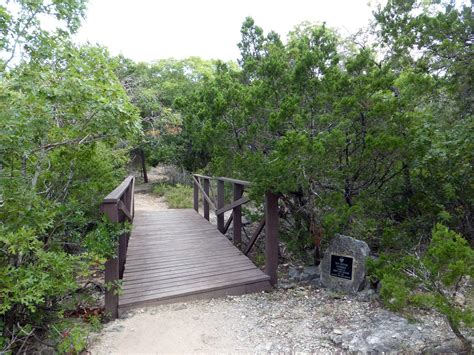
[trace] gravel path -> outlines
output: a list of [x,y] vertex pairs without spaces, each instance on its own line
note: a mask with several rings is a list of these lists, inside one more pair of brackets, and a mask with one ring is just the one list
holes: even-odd
[[428,314],[418,316],[421,322],[409,322],[405,319],[381,308],[376,300],[368,298],[363,300],[352,297],[337,295],[323,289],[313,289],[308,286],[285,290],[280,289],[272,292],[159,306],[131,311],[122,318],[106,325],[98,339],[90,350],[92,354],[129,354],[133,353],[166,354],[212,353],[216,354],[293,353],[322,353],[348,351],[378,351],[419,352],[429,350],[435,351],[437,346],[450,346],[449,350],[453,351],[453,336],[441,318]]
[[145,192],[140,192],[135,194],[135,212],[144,211],[157,211],[164,210],[168,209],[167,205],[163,198],[155,196]]
[[149,183],[145,184],[137,184],[135,187],[135,211],[157,211],[169,209],[167,205],[163,198],[153,194],[151,192],[153,188],[153,184],[162,180],[166,178],[163,174],[162,168],[157,167],[153,167],[148,173]]

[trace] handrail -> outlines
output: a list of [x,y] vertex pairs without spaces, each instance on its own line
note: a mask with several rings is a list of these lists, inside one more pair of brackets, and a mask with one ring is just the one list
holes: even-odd
[[[220,215],[226,212],[246,203],[251,200],[247,197],[242,197],[237,200],[235,200],[231,203],[219,209],[215,206],[214,202],[205,190],[196,177],[205,179],[210,180],[227,181],[231,181],[235,184],[246,186],[250,185],[250,182],[243,181],[239,180],[224,178],[214,178],[201,175],[197,174],[193,174],[193,182],[196,187],[201,191],[203,197],[212,208],[216,215]],[[241,184],[241,182],[247,183],[245,185]]]
[[[193,174],[194,198],[194,209],[199,213],[199,192],[202,196],[204,217],[209,221],[209,211],[211,207],[217,218],[217,228],[222,234],[226,233],[232,222],[233,226],[233,239],[234,245],[240,249],[242,246],[242,213],[241,206],[250,201],[248,197],[243,196],[245,188],[253,183],[247,181],[224,177],[214,177],[198,174]],[[279,248],[278,245],[278,196],[268,191],[265,195],[265,215],[258,227],[251,236],[248,244],[245,249],[244,254],[247,255],[265,227],[265,252],[266,258],[265,271],[270,277],[271,284],[275,285],[277,281],[277,272]],[[224,187],[224,183],[231,183],[233,186],[233,198],[231,204],[225,205],[224,195],[225,191]],[[217,182],[217,200],[215,203],[209,195],[212,180]],[[224,213],[231,210],[232,212],[228,219],[225,223]]]
[[214,179],[218,180],[235,184],[243,185],[244,186],[250,186],[252,183],[248,181],[235,179],[231,178],[223,177],[217,177]]
[[194,176],[200,178],[210,179],[214,179],[216,178],[208,176],[197,174],[191,174]]
[[217,211],[217,208],[216,208],[214,203],[210,197],[209,196],[196,178],[196,176],[201,177],[207,179],[207,177],[201,176],[196,174],[196,175],[193,176],[194,184],[201,190],[202,194],[202,195],[207,202],[208,204],[212,206],[213,210]]
[[[122,223],[128,220],[133,223],[134,215],[134,192],[135,176],[128,176],[110,193],[105,197],[100,207],[101,212],[108,216],[110,222]],[[105,297],[105,308],[112,318],[118,318],[118,288],[117,281],[122,279],[123,275],[129,238],[129,234],[123,234],[119,236],[119,240],[115,256],[105,262],[105,282],[107,286]]]
[[214,177],[198,174],[191,174],[195,177],[207,179],[212,180],[218,180],[227,182],[232,183],[238,184],[246,186],[250,186],[252,183],[252,182],[244,180],[235,179],[226,177]]
[[111,192],[103,199],[104,204],[105,203],[118,202],[126,191],[129,186],[131,181],[134,180],[134,176],[130,175],[123,180],[121,184],[120,184]]
[[[114,222],[124,222],[125,218],[132,222],[134,215],[134,191],[135,177],[130,175],[123,180],[114,190],[105,197],[101,206],[101,211],[108,215],[109,219]],[[115,215],[115,210],[122,212]]]
[[216,214],[219,215],[220,215],[228,211],[233,209],[238,206],[242,205],[250,201],[251,200],[247,197],[243,197],[237,200],[236,200],[230,204],[220,209],[216,210]]

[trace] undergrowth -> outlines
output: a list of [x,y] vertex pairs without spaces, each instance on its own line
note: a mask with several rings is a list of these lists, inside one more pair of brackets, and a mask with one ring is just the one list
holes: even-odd
[[165,183],[161,183],[153,187],[153,192],[159,196],[163,196],[169,208],[184,209],[193,207],[193,191],[192,187],[186,185],[180,184],[173,185]]

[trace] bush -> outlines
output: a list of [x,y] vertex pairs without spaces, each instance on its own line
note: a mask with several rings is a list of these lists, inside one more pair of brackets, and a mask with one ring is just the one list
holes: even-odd
[[[82,279],[87,278],[91,263],[97,264],[109,254],[114,242],[113,230],[98,227],[102,223],[98,212],[101,199],[121,181],[126,173],[124,166],[128,159],[127,141],[133,140],[140,132],[136,112],[113,72],[113,62],[105,49],[97,46],[78,47],[62,36],[42,36],[33,40],[39,48],[28,46],[34,51],[0,75],[0,245],[0,352],[32,352],[34,339],[44,340],[49,334],[49,325],[57,322],[64,310],[77,307],[77,302],[65,303],[83,290]],[[39,2],[18,2],[19,10],[28,14],[58,6],[62,15],[66,7],[83,1],[56,1],[50,6],[44,6]],[[80,337],[71,337],[75,348],[82,348]],[[19,27],[11,23],[10,30]]]
[[472,349],[472,343],[460,332],[463,327],[472,328],[474,324],[474,311],[471,304],[461,305],[456,302],[456,296],[463,282],[468,278],[474,278],[474,251],[460,235],[439,224],[433,230],[431,242],[423,255],[415,254],[397,258],[387,255],[383,255],[377,260],[369,263],[372,278],[377,278],[382,283],[381,296],[387,307],[398,312],[409,306],[430,309],[434,309],[444,316],[455,335],[461,340],[467,352]]
[[193,191],[192,187],[185,185],[180,184],[172,185],[162,183],[154,186],[153,192],[159,196],[163,196],[169,208],[184,209],[189,208],[193,208]]

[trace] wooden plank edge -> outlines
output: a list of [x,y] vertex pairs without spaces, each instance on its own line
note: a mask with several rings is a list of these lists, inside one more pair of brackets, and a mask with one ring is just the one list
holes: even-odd
[[155,300],[141,301],[134,303],[125,304],[119,305],[119,317],[123,316],[126,312],[135,308],[156,306],[177,303],[188,302],[197,300],[219,298],[230,296],[235,296],[253,293],[263,292],[272,290],[272,287],[269,281],[260,281],[241,285],[228,287],[224,287],[220,289],[213,290],[209,290],[188,295],[183,295]]
[[196,293],[229,287],[238,286],[263,281],[269,281],[269,276],[261,272],[253,275],[238,276],[231,279],[222,279],[222,277],[218,280],[213,280],[210,282],[202,282],[202,280],[191,283],[186,282],[186,283],[179,285],[168,285],[166,288],[160,289],[145,290],[141,296],[133,295],[129,297],[122,295],[119,300],[122,304],[145,301],[151,299],[164,298]]

